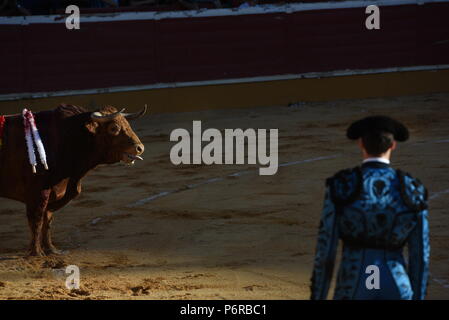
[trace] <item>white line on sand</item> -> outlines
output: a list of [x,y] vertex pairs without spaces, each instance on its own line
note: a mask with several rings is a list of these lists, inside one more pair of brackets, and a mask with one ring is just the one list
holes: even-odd
[[449,289],[449,281],[444,279],[440,279],[432,277],[433,281],[434,281],[439,284],[443,287],[447,289]]
[[154,200],[158,198],[166,196],[175,192],[176,191],[165,191],[160,193],[159,193],[143,199],[137,201],[133,203],[126,206],[127,207],[131,208],[140,206],[146,203]]
[[448,194],[449,193],[449,189],[445,189],[447,190],[443,190],[438,192],[434,192],[429,198],[429,200],[432,200],[439,197],[440,196],[444,194]]
[[437,143],[449,143],[449,139],[444,138],[444,139],[429,140],[417,141],[413,143],[409,144],[412,145],[422,144]]
[[[236,172],[223,177],[212,178],[202,181],[198,183],[190,184],[186,186],[174,190],[164,191],[139,200],[125,206],[128,208],[136,208],[160,198],[176,193],[192,189],[208,184],[216,182],[224,181],[228,177],[237,177],[245,175],[257,171],[258,169],[248,170]],[[283,163],[278,166],[283,167],[301,164],[316,161],[329,159],[333,159],[341,155],[331,155],[329,156],[322,156],[314,158],[307,159],[290,162]],[[90,225],[95,225],[100,222],[104,218],[100,217],[96,217],[90,221]],[[113,212],[105,215],[103,217],[114,215],[119,215],[121,213]]]
[[[225,180],[227,176],[228,177],[236,177],[248,174],[254,172],[259,169],[255,169],[253,170],[249,170],[241,171],[229,174],[225,177],[220,177],[208,179],[198,183],[190,184],[185,187],[174,190],[169,191],[165,191],[151,196],[137,201],[126,206],[132,208],[140,206],[157,199],[171,194],[195,188],[204,185]],[[283,163],[278,166],[283,167],[301,164],[316,161],[330,159],[334,159],[340,155],[332,155],[330,156],[322,156],[314,158]]]

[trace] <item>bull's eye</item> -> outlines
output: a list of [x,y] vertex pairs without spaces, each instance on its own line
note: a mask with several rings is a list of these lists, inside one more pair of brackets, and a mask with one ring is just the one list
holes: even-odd
[[115,123],[111,123],[108,127],[108,130],[109,134],[114,135],[118,135],[120,131],[120,129],[121,129],[119,125]]

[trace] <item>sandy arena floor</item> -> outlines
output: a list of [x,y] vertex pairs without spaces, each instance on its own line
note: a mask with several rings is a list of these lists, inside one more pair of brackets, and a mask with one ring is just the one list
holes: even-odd
[[[59,257],[29,258],[25,256],[29,239],[28,229],[23,204],[0,198],[0,299],[308,299],[311,270],[323,194],[324,180],[338,170],[359,164],[359,152],[355,145],[345,139],[345,130],[350,121],[372,114],[387,114],[403,120],[411,129],[411,141],[400,145],[393,158],[394,165],[412,173],[427,185],[431,198],[430,224],[431,230],[431,274],[428,299],[449,299],[449,94],[434,94],[421,96],[298,104],[294,106],[152,115],[136,122],[133,126],[146,147],[145,160],[132,167],[119,165],[99,167],[84,180],[84,191],[78,199],[56,214],[54,234],[55,244],[69,253]],[[279,128],[279,162],[284,163],[323,157],[327,158],[283,166],[275,176],[259,176],[255,166],[241,165],[172,165],[169,159],[170,147],[169,134],[173,128],[192,128],[192,120],[202,120],[203,128]],[[65,288],[64,267],[71,264],[79,265],[81,272],[81,289],[71,292]],[[253,171],[244,175],[232,177],[227,175],[248,169]],[[178,191],[152,200],[151,196],[173,190]],[[202,184],[212,178],[224,178],[218,181]],[[201,184],[193,188],[186,186],[197,183]]]

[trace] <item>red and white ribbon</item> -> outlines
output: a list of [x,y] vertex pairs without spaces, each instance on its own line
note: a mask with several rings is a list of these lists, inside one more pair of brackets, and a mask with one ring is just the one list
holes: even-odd
[[[22,113],[24,121],[25,136],[30,164],[32,168],[33,173],[36,173],[37,162],[34,149],[34,145],[35,144],[37,148],[41,162],[47,171],[48,167],[47,163],[45,150],[40,136],[36,125],[34,117],[31,111],[30,111],[25,108]],[[34,144],[33,143],[33,136],[34,138]]]

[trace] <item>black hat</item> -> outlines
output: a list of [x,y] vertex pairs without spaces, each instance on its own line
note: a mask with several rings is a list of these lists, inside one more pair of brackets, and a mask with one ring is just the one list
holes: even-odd
[[400,122],[396,120],[386,116],[370,116],[357,121],[351,124],[347,130],[347,137],[352,140],[355,140],[369,133],[376,133],[387,132],[393,134],[395,140],[401,142],[406,141],[409,137],[409,133],[407,128]]

